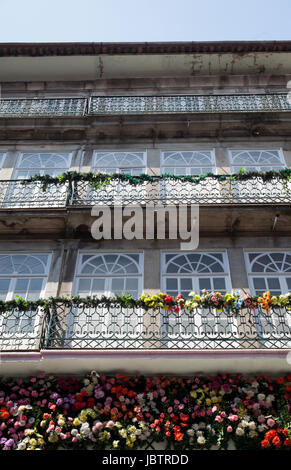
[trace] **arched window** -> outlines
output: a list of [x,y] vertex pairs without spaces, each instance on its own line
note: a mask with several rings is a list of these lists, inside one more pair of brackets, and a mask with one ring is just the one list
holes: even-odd
[[251,291],[255,295],[261,295],[264,291],[269,291],[274,295],[285,294],[291,290],[291,252],[285,251],[276,251],[272,252],[250,252],[246,254],[247,268]]
[[146,172],[146,152],[95,152],[93,159],[92,171],[96,172],[100,171],[106,173],[125,173],[133,175],[131,176],[136,176]]
[[104,253],[102,254],[81,254],[78,263],[76,277],[76,291],[80,296],[95,295],[107,295],[129,293],[135,298],[141,294],[142,288],[142,254],[116,254]]
[[163,253],[163,288],[168,293],[175,296],[180,293],[187,298],[191,291],[199,293],[205,289],[210,292],[217,291],[224,293],[230,288],[230,284],[229,271],[226,253],[211,252],[203,253],[194,252],[192,253]]
[[215,173],[215,159],[213,151],[166,151],[161,153],[161,170],[162,174],[187,175],[197,175],[209,173]]
[[248,171],[261,171],[280,170],[286,166],[284,159],[283,153],[279,150],[230,150],[230,161],[233,174],[238,171],[242,168],[244,168]]
[[71,153],[25,153],[20,156],[15,174],[13,179],[26,178],[38,174],[48,174],[54,176],[68,171],[70,165],[71,157]]
[[43,295],[48,273],[50,258],[50,254],[0,254],[0,299],[4,301],[10,300],[16,297],[17,295],[26,299],[33,300],[37,299]]

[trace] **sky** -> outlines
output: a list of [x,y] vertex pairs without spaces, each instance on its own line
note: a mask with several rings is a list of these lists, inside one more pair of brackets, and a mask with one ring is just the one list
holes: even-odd
[[0,42],[121,42],[206,41],[239,40],[291,40],[291,0],[141,0],[0,0]]

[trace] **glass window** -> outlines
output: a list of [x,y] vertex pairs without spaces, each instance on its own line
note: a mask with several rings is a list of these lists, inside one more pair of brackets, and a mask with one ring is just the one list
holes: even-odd
[[253,292],[253,295],[260,295],[266,291],[270,291],[272,295],[286,294],[290,289],[291,257],[291,252],[252,252],[246,254],[247,260],[248,277],[249,277],[251,291]]
[[285,161],[282,152],[279,150],[230,150],[230,161],[232,169],[232,173],[236,173],[238,171],[242,168],[244,168],[248,171],[260,171],[264,172],[272,170],[277,171],[286,167]]
[[215,173],[216,171],[214,152],[212,151],[167,151],[161,153],[161,174],[188,175],[199,175],[209,173]]

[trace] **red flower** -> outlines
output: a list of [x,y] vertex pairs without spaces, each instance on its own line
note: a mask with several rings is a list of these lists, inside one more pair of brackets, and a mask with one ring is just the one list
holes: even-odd
[[284,383],[284,378],[282,377],[280,377],[276,379],[276,383],[280,385]]
[[189,420],[189,416],[185,414],[181,413],[180,416],[181,421],[185,421],[184,422]]
[[266,439],[261,442],[261,446],[265,448],[269,447],[269,445],[270,445],[268,440]]
[[174,433],[175,438],[177,441],[181,441],[182,440],[184,436],[183,433],[179,432],[175,432],[177,433]]
[[276,448],[279,448],[281,444],[281,442],[278,436],[275,436],[272,441],[272,442]]
[[291,446],[291,441],[289,438],[285,440],[284,443],[285,446]]

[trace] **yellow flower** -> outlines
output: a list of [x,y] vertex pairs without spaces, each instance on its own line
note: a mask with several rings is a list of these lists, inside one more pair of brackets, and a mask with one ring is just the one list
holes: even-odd
[[127,437],[127,433],[125,429],[121,429],[119,432],[120,436],[124,438],[126,438]]
[[212,402],[210,398],[207,398],[206,401],[205,400],[207,406],[209,406],[213,403]]
[[32,446],[36,446],[37,444],[37,443],[36,439],[33,438],[29,440],[29,444]]
[[135,432],[136,431],[136,427],[132,425],[133,426],[131,426],[127,429],[131,432]]
[[158,300],[158,296],[156,295],[152,295],[151,299],[154,301]]
[[113,447],[116,448],[117,448],[119,444],[119,440],[115,440],[114,442],[113,440]]
[[122,428],[122,424],[121,423],[117,421],[115,424],[115,425],[118,429]]
[[73,425],[76,426],[80,426],[81,425],[81,421],[77,418],[75,418],[73,422]]
[[212,403],[217,403],[219,401],[217,397],[215,396],[213,397],[212,397],[211,401],[212,399]]
[[189,297],[194,297],[195,295],[195,294],[192,290],[189,294]]
[[87,416],[85,415],[80,415],[79,419],[83,422],[86,422],[87,420]]
[[135,442],[136,441],[136,437],[133,433],[131,436],[130,434],[130,440],[131,442]]
[[210,391],[209,395],[212,397],[216,395],[216,392],[212,390],[213,391]]
[[41,438],[39,438],[37,442],[39,446],[40,445],[44,445],[45,443],[45,441]]
[[134,443],[133,445],[133,442],[132,442],[128,440],[127,439],[126,444],[128,447],[133,447]]
[[57,435],[55,434],[50,434],[49,438],[48,439],[49,442],[54,443],[58,441],[59,439]]
[[197,397],[197,393],[195,391],[191,391],[190,394],[192,398],[196,399]]
[[194,298],[195,300],[199,301],[200,300],[200,296],[199,295],[195,295]]

